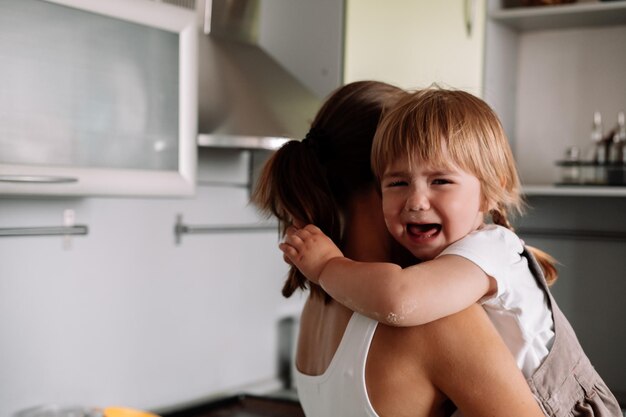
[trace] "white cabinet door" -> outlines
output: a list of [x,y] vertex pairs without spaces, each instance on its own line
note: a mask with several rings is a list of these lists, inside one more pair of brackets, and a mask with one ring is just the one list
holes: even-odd
[[197,128],[196,71],[196,26],[194,13],[157,3],[116,0],[99,3],[82,0],[4,0],[0,20],[0,76],[3,84],[0,93],[0,194],[113,195],[184,195],[193,193],[195,173],[195,140]]
[[485,0],[392,0],[388,1],[370,0],[346,0],[346,11],[344,81],[348,82],[365,79],[375,79],[389,82],[404,88],[422,88],[436,82],[445,87],[462,89],[482,96],[482,87],[485,14]]

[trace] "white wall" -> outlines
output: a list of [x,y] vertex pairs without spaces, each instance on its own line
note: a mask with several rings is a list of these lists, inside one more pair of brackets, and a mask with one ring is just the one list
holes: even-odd
[[481,96],[482,84],[486,2],[481,0],[468,3],[474,5],[471,35],[466,32],[464,9],[465,3],[457,0],[436,1],[424,0],[396,0],[390,3],[374,0],[354,0],[346,2],[344,82],[366,79],[382,80],[407,89],[424,88],[434,83],[468,91]]
[[[182,213],[187,224],[255,223],[258,219],[254,209],[247,205],[247,188],[236,186],[246,182],[247,154],[221,151],[216,157],[209,154],[200,164],[200,180],[219,183],[199,186],[195,199],[47,198],[0,198],[0,227],[61,225],[63,209],[74,209],[77,223],[89,225],[89,235],[72,238],[70,249],[64,249],[62,237],[0,237],[0,416],[7,416],[19,409],[46,403],[77,404],[93,406],[122,405],[150,410],[188,402],[246,385],[271,381],[276,374],[277,319],[300,309],[299,299],[285,301],[279,293],[286,270],[276,246],[278,238],[275,232],[183,236],[181,245],[176,246],[173,231],[176,213]],[[232,186],[219,186],[221,180],[236,184]]]

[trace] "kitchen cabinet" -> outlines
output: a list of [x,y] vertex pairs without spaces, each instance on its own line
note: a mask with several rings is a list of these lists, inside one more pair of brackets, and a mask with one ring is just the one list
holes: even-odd
[[575,146],[581,149],[584,158],[590,148],[593,113],[598,110],[603,116],[604,133],[616,126],[618,112],[626,110],[626,2],[581,1],[564,5],[528,7],[506,7],[511,1],[489,0],[487,7],[484,97],[498,112],[511,142],[526,195],[626,196],[626,186],[554,186],[560,179],[561,172],[556,162],[564,159],[566,148]]
[[101,195],[164,196],[191,195],[195,189],[197,113],[197,30],[195,13],[168,5],[150,2],[66,0],[4,0],[0,17],[0,76],[3,86],[0,95],[0,195]]
[[438,1],[422,0],[395,0],[391,2],[382,2],[375,0],[346,0],[344,68],[344,83],[362,79],[377,79],[410,89],[429,86],[434,82],[447,86],[466,90],[478,95],[482,95],[485,15],[485,0],[442,0]]

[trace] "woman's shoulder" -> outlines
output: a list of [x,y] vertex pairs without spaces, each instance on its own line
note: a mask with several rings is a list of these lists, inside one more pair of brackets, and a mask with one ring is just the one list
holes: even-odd
[[477,331],[481,331],[500,340],[500,338],[496,332],[490,333],[493,327],[483,308],[475,304],[466,309],[453,315],[447,316],[432,322],[417,326],[405,327],[395,327],[379,324],[374,338],[375,342],[398,353],[406,352],[421,353],[429,360],[420,361],[418,356],[412,356],[419,359],[414,362],[420,366],[433,366],[432,358],[444,355],[458,356],[458,351],[462,351],[464,342],[476,338]]
[[[467,364],[479,362],[484,355],[478,353],[477,346],[493,341],[481,329],[485,328],[490,329],[492,325],[482,308],[476,304],[459,313],[422,325],[410,327],[395,327],[379,324],[371,344],[368,356],[366,370],[367,388],[371,403],[380,415],[386,415],[381,411],[387,411],[387,415],[399,414],[398,404],[413,410],[422,409],[428,404],[443,407],[446,399],[443,393],[458,375],[466,376],[466,372],[458,370],[467,368]],[[494,329],[492,336],[500,339]],[[428,415],[424,409],[422,414],[415,415]],[[499,342],[494,339],[496,347]],[[413,394],[419,392],[419,397]]]

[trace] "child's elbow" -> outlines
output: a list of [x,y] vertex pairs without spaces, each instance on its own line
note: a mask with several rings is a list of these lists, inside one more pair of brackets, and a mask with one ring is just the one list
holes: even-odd
[[412,299],[405,299],[405,297],[400,297],[389,301],[386,305],[384,316],[384,323],[390,326],[397,327],[406,327],[418,325],[426,323],[423,316],[420,312],[418,300]]
[[384,324],[394,327],[407,327],[411,325],[407,324],[406,323],[406,317],[392,311],[389,311],[384,318]]

